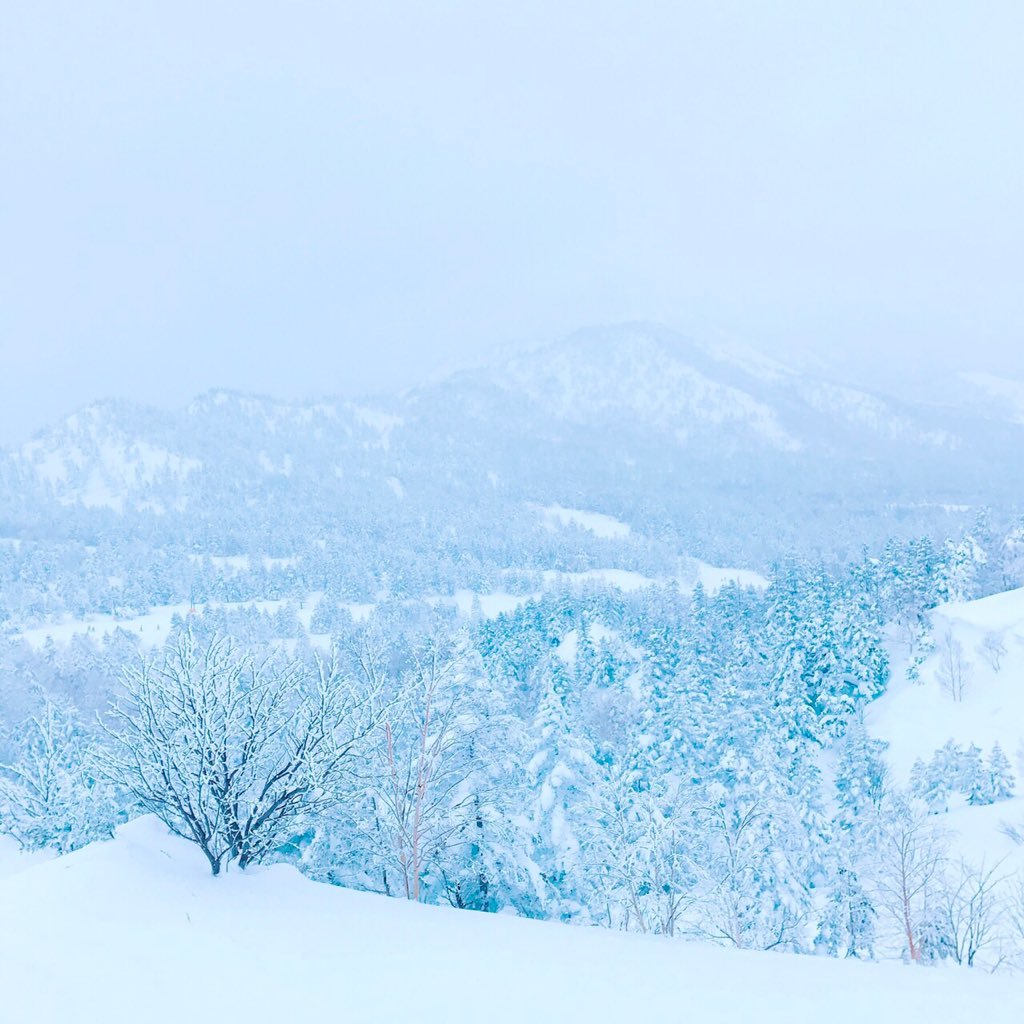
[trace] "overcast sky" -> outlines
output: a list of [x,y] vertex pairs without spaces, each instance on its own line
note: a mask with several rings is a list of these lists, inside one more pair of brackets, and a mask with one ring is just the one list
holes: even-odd
[[1021,370],[1024,341],[1024,4],[1012,2],[670,2],[358,3],[33,2],[0,9],[0,439],[8,443],[97,396],[127,396],[174,405],[215,384],[286,395],[362,392],[401,386],[502,349],[556,338],[582,325],[651,318],[697,333],[719,331],[765,348],[855,346],[932,361],[931,352],[966,351],[965,361]]

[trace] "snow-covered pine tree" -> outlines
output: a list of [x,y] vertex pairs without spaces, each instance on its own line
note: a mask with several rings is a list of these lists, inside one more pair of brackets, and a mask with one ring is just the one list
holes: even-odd
[[982,752],[978,746],[972,743],[962,752],[959,763],[958,781],[960,790],[967,799],[968,804],[974,806],[992,803],[991,780],[982,760]]
[[1016,783],[1010,762],[997,741],[993,746],[987,763],[988,789],[992,802],[1013,798]]
[[835,780],[839,820],[843,827],[850,828],[856,822],[866,820],[881,803],[887,788],[887,770],[882,754],[886,746],[885,742],[868,737],[862,716],[853,721],[840,741]]
[[547,915],[565,920],[581,916],[585,910],[578,874],[580,846],[576,816],[585,806],[589,791],[598,773],[592,743],[578,728],[579,717],[568,668],[557,652],[552,652],[538,667],[538,688],[543,694],[529,731],[531,752],[525,767],[528,789],[527,820],[532,838],[532,860],[536,867],[537,891]]

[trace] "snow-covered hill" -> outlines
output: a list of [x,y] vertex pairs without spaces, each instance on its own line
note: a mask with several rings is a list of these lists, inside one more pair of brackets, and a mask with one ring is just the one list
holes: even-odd
[[[374,404],[343,401],[286,402],[217,390],[200,397],[178,412],[159,412],[116,401],[90,406],[8,454],[8,473],[62,503],[122,510],[184,511],[217,491],[226,473],[251,489],[271,488],[280,476],[309,493],[313,480],[373,478],[380,489],[415,496],[416,482],[441,467],[469,491],[501,479],[503,496],[555,504],[571,496],[593,508],[609,485],[594,474],[573,474],[566,495],[549,493],[546,469],[599,458],[662,498],[665,471],[701,467],[700,497],[714,503],[723,487],[755,482],[773,500],[802,479],[813,476],[821,493],[846,492],[866,475],[890,498],[905,497],[907,506],[938,495],[946,504],[971,503],[983,466],[993,489],[1002,487],[998,467],[1023,438],[1018,404],[962,403],[910,402],[872,392],[850,381],[829,379],[723,346],[697,345],[657,325],[633,324],[582,332],[545,349]],[[970,373],[962,379],[971,386],[1011,397],[1012,383]]]
[[[958,847],[973,860],[994,863],[1003,859],[1008,871],[1024,866],[1024,845],[1011,839],[1005,826],[1016,827],[1024,839],[1024,601],[1024,588],[973,601],[940,605],[931,614],[934,649],[922,665],[918,682],[905,678],[906,650],[894,645],[894,674],[885,694],[866,708],[866,723],[870,733],[888,744],[885,756],[898,786],[910,783],[912,766],[919,759],[926,762],[949,741],[964,749],[974,743],[986,757],[997,743],[1009,760],[1019,785],[1015,798],[991,804],[970,807],[962,794],[951,793],[949,812],[937,816],[947,828],[958,835]],[[950,670],[959,674],[963,692],[955,697],[950,687]]]
[[697,1021],[701,1024],[778,1024],[818,1020],[839,1024],[1018,1020],[1024,1012],[1024,989],[1018,979],[949,968],[923,968],[763,953],[734,952],[677,941],[408,904],[310,882],[290,867],[278,866],[212,879],[195,849],[168,834],[155,819],[144,817],[122,828],[116,839],[25,869],[0,880],[0,996],[4,1021],[178,1024],[221,1024],[225,1021],[344,1020],[368,1024],[379,1022],[530,1024],[545,1022]]
[[582,332],[562,344],[510,362],[495,373],[495,379],[559,418],[586,423],[609,417],[625,419],[668,434],[683,444],[694,434],[717,428],[725,437],[741,436],[759,447],[766,446],[785,452],[798,452],[804,443],[786,430],[774,408],[734,382],[735,368],[717,364],[664,330],[638,325],[605,332]]

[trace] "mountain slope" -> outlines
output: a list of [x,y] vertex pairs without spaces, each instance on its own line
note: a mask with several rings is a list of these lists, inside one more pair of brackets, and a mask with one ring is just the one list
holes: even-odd
[[454,522],[467,544],[488,543],[494,521],[516,524],[518,542],[537,555],[531,506],[580,508],[615,517],[630,526],[635,557],[646,557],[645,538],[658,537],[677,553],[760,568],[793,549],[829,556],[899,533],[955,533],[961,508],[986,504],[1008,508],[1020,502],[1018,454],[1024,433],[1015,413],[994,420],[970,405],[901,400],[773,362],[734,347],[696,345],[658,326],[637,324],[580,333],[553,346],[375,403],[289,402],[214,390],[174,413],[119,402],[97,403],[0,459],[0,537],[88,542],[119,531],[207,554],[248,554],[257,535],[263,552],[291,557],[307,544],[382,532],[408,536],[410,544],[435,543]]
[[[1011,831],[1024,832],[1024,689],[1024,589],[1016,589],[973,601],[943,604],[931,612],[933,651],[920,667],[920,681],[912,682],[905,676],[906,651],[901,644],[893,644],[894,673],[886,692],[867,707],[865,718],[870,733],[888,744],[885,755],[895,784],[904,788],[911,780],[911,769],[917,758],[927,763],[949,740],[965,750],[975,744],[986,759],[997,743],[1011,763],[1011,771],[1018,783],[1014,798],[971,807],[962,793],[951,793],[948,812],[939,813],[934,820],[951,832],[955,848],[974,863],[998,863],[1006,875],[1024,867],[1024,844],[1012,838]],[[956,701],[943,681],[952,654],[962,675],[963,693]]]
[[121,828],[116,839],[25,870],[0,882],[5,927],[0,932],[0,963],[5,1019],[51,1024],[71,1018],[84,1021],[206,1022],[344,1019],[361,1022],[508,1022],[653,1020],[777,1024],[820,1019],[842,1024],[981,1019],[1012,1021],[1024,1014],[1024,993],[1018,980],[973,972],[723,950],[675,941],[421,906],[312,883],[285,866],[211,879],[195,850],[148,817]]

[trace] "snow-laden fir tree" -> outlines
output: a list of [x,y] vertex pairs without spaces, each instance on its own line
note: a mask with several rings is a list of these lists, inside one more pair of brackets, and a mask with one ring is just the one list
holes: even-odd
[[1010,762],[997,741],[993,746],[988,759],[987,766],[988,795],[991,803],[1013,798],[1016,782]]
[[577,816],[585,813],[587,798],[598,772],[592,743],[578,728],[579,716],[568,667],[554,651],[538,667],[539,678],[537,688],[543,694],[529,730],[529,756],[525,765],[527,785],[529,789],[526,817],[532,838],[532,860],[535,865],[537,891],[549,916],[569,920],[586,912],[579,877],[580,847]]

